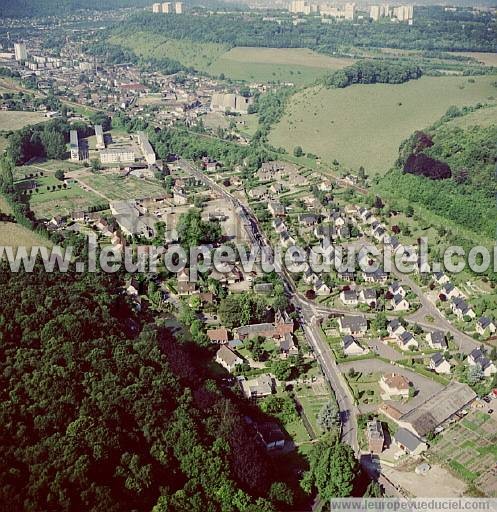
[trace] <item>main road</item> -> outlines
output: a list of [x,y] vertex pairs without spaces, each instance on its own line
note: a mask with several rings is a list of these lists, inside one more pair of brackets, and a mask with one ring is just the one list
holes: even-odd
[[[300,314],[300,319],[306,339],[313,350],[325,376],[335,394],[340,413],[340,417],[342,425],[342,441],[350,445],[357,454],[359,451],[357,437],[357,412],[349,389],[337,365],[329,345],[324,337],[318,321],[319,315],[314,304],[305,299],[296,289],[292,279],[283,267],[280,275],[283,281],[287,294],[291,297],[291,302]],[[256,217],[248,205],[244,204],[216,182],[195,167],[191,162],[182,159],[178,162],[182,169],[188,172],[226,199],[234,208],[243,213],[250,224],[250,237],[253,243],[258,245],[261,251],[271,258],[273,257],[273,251]],[[343,311],[336,310],[336,314]]]

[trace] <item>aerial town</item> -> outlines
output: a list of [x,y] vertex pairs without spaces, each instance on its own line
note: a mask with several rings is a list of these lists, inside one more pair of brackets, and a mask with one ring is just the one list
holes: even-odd
[[[495,159],[483,153],[495,138],[495,68],[460,50],[452,55],[444,45],[421,51],[413,65],[409,47],[383,52],[378,43],[322,54],[309,47],[218,42],[216,16],[234,16],[237,23],[249,23],[254,11],[212,14],[179,1],[137,7],[0,19],[0,234],[1,253],[0,342],[2,346],[2,409],[6,409],[0,501],[19,503],[17,510],[77,510],[99,500],[112,510],[174,510],[327,510],[325,503],[334,497],[361,496],[397,498],[497,497],[497,309],[495,273],[450,269],[458,254],[444,255],[442,250],[460,240],[479,242],[485,260],[487,214],[467,224],[452,202],[430,211],[418,196],[425,192],[433,203],[462,185],[478,216],[488,200],[471,189],[472,158],[495,167]],[[447,107],[422,119],[417,105],[394,120],[416,117],[416,124],[392,130],[396,146],[385,175],[372,170],[377,155],[365,152],[361,166],[358,157],[367,135],[346,155],[325,149],[340,118],[340,104],[352,110],[366,89],[384,114],[410,107],[409,89],[429,81],[436,102],[453,93]],[[419,10],[428,9],[411,5],[330,4],[293,0],[262,14],[240,41],[248,41],[265,22],[287,30],[345,30],[367,24],[367,31],[417,30]],[[187,253],[183,266],[174,271],[162,261],[155,270],[63,273],[59,283],[39,266],[22,273],[9,272],[5,246],[76,247],[71,264],[87,253],[86,240],[94,240],[98,251],[135,257]],[[213,29],[209,40],[181,39],[171,27],[205,22]],[[324,452],[350,480],[340,488],[337,475],[320,479]],[[234,255],[219,267],[201,265],[229,249]],[[318,59],[330,59],[331,78],[315,75]],[[195,68],[199,51],[206,60],[222,50],[220,61]],[[125,44],[126,24],[139,33],[139,44]],[[472,16],[495,22],[495,10],[474,10]],[[233,62],[242,50],[249,56],[233,65],[233,74],[219,62]],[[255,64],[253,48],[274,52]],[[164,61],[151,56],[149,46],[164,49]],[[56,461],[41,475],[40,459]],[[441,188],[449,165],[451,188]],[[62,389],[75,387],[79,404]],[[61,410],[50,409],[51,389]],[[389,87],[388,104],[376,95]],[[366,124],[380,115],[361,112]],[[20,422],[14,451],[14,417]],[[440,173],[432,181],[424,164]],[[100,433],[94,428],[97,415],[103,417]],[[202,468],[198,477],[190,468],[194,461]],[[458,14],[443,7],[438,17]],[[251,75],[237,77],[245,63]],[[245,480],[244,467],[254,480],[253,487]],[[401,66],[415,66],[421,78]],[[409,178],[410,195],[400,193]],[[460,162],[457,151],[472,155]],[[335,263],[318,269],[316,261]],[[25,389],[19,372],[27,373]]]

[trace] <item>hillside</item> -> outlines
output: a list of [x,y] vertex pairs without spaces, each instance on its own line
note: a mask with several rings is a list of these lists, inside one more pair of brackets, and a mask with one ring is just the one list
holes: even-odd
[[307,152],[314,153],[330,164],[336,158],[341,164],[356,170],[363,165],[368,173],[384,173],[394,164],[400,143],[416,129],[421,129],[433,123],[442,116],[451,105],[472,105],[478,102],[487,102],[496,97],[495,76],[482,77],[425,77],[399,85],[385,84],[363,85],[352,85],[343,89],[310,88],[294,95],[289,101],[283,118],[271,131],[269,139],[272,145],[285,148],[290,154],[295,146],[300,145]]
[[137,335],[139,323],[120,290],[123,283],[117,274],[46,273],[37,268],[33,274],[14,274],[2,268],[0,272],[0,341],[0,420],[2,425],[0,448],[0,502],[17,511],[28,510],[151,511],[219,510],[265,512],[273,510],[269,500],[260,498],[268,495],[271,483],[278,480],[278,471],[255,441],[237,404],[210,378],[204,358],[198,349],[174,338],[169,330],[148,325]]
[[[497,117],[492,125],[488,123],[489,111],[495,111],[495,106],[488,109],[483,108],[461,117],[456,109],[452,109],[446,118],[431,128],[415,134],[402,144],[397,166],[380,179],[377,187],[379,192],[389,199],[405,201],[409,204],[418,206],[423,209],[473,232],[478,236],[489,241],[495,237],[496,227],[496,218],[495,191],[497,187],[495,168],[497,161]],[[451,176],[446,179],[434,179],[404,172],[409,166],[405,163],[417,157],[423,157],[424,162],[441,162],[449,168]],[[455,125],[454,121],[464,120],[465,116],[472,119],[471,123],[464,127]],[[477,125],[479,115],[483,124]]]

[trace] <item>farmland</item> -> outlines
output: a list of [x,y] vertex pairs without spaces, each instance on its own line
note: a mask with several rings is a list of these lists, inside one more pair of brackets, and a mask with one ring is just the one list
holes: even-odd
[[337,160],[342,164],[355,170],[362,165],[371,173],[384,173],[394,163],[400,143],[417,129],[425,128],[443,115],[451,105],[473,105],[479,102],[493,102],[497,94],[497,88],[493,85],[496,76],[470,77],[426,77],[399,85],[382,84],[368,85],[356,85],[341,89],[309,88],[293,96],[282,119],[273,129],[270,135],[270,142],[276,147],[285,147],[290,153],[298,144],[305,150],[316,154],[327,162]]
[[351,64],[354,60],[337,58],[322,55],[308,49],[296,48],[289,49],[269,48],[258,48],[236,47],[221,56],[209,67],[208,71],[213,75],[223,74],[231,79],[250,81],[270,81],[291,82],[299,85],[311,83],[328,71],[340,69]]
[[497,492],[493,470],[497,461],[497,447],[495,434],[497,425],[496,420],[486,413],[478,411],[472,411],[468,416],[445,432],[441,440],[436,443],[430,451],[430,455],[437,461],[447,465],[457,475],[466,481],[473,484],[488,496],[495,496]]
[[33,124],[39,123],[48,120],[42,113],[36,112],[12,111],[0,111],[0,131],[11,130],[18,130],[28,125]]

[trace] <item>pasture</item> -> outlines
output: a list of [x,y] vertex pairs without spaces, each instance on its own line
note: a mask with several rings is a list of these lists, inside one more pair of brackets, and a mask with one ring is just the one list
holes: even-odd
[[261,82],[291,82],[297,85],[309,84],[327,72],[343,68],[354,62],[352,59],[338,58],[323,55],[308,49],[300,48],[261,48],[237,47],[230,50],[221,56],[209,67],[208,72],[213,75],[218,75],[222,73],[227,77],[238,80]]
[[355,171],[362,165],[368,173],[384,173],[391,167],[397,156],[400,143],[416,130],[425,128],[440,118],[451,105],[463,106],[490,101],[497,96],[496,76],[480,76],[476,77],[426,77],[399,85],[384,84],[364,85],[355,85],[342,89],[309,88],[294,95],[290,100],[283,118],[271,131],[270,142],[274,147],[283,147],[291,153],[298,144],[307,152],[312,152],[328,163],[336,159],[343,165]]
[[0,131],[18,130],[26,126],[43,122],[49,120],[42,113],[38,112],[12,111],[0,111]]
[[465,129],[471,126],[477,126],[486,127],[497,124],[497,104],[484,108],[482,108],[474,112],[472,112],[464,116],[455,118],[451,120],[447,123],[447,126],[458,127]]

